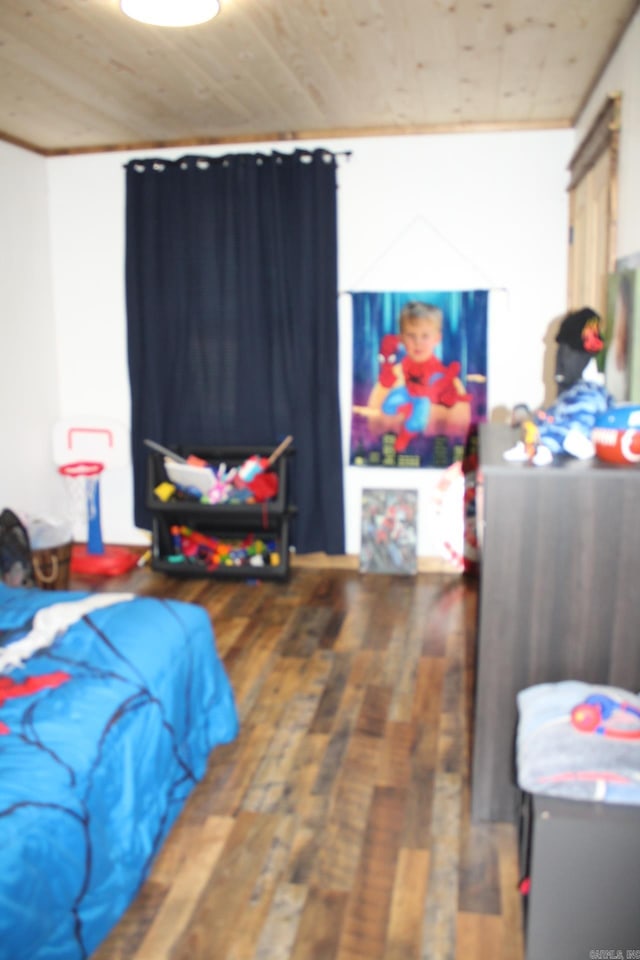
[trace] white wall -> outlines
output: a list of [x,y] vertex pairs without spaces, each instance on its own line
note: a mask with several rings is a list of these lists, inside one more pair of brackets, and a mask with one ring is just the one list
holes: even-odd
[[55,509],[58,481],[50,457],[50,431],[56,412],[58,385],[56,362],[46,172],[46,160],[9,144],[0,144],[0,385],[0,508],[10,507],[21,513],[38,505],[42,514]]
[[[572,131],[536,133],[335,141],[321,145],[353,154],[339,167],[339,240],[341,383],[345,464],[348,460],[351,377],[351,325],[349,289],[482,287],[494,290],[490,334],[489,406],[509,407],[519,400],[541,401],[543,336],[548,325],[565,307],[566,166],[574,143]],[[0,326],[3,358],[11,358],[0,381],[0,427],[4,450],[13,466],[0,474],[0,504],[28,513],[65,512],[69,497],[52,463],[51,428],[58,417],[111,417],[129,426],[124,265],[125,164],[134,154],[111,153],[46,160],[13,146],[0,144],[0,199],[3,207],[0,272],[5,310]],[[419,486],[421,497],[420,555],[432,555],[439,532],[424,522],[439,471],[387,471],[345,467],[347,552],[358,553],[360,492],[363,486]],[[128,467],[113,467],[102,477],[102,524],[106,542],[145,543],[147,536],[132,525],[132,476]],[[295,143],[237,146],[235,150],[293,149]],[[165,150],[157,153],[174,158],[182,152]]]
[[[566,309],[566,243],[568,218],[567,165],[575,142],[572,131],[559,131],[392,139],[353,142],[351,159],[340,169],[340,277],[342,290],[490,289],[488,405],[494,416],[519,402],[538,404],[543,401],[544,336],[550,323]],[[445,533],[459,552],[462,546],[461,484],[450,487],[440,514],[435,505],[442,471],[347,467],[345,487],[348,554],[359,552],[361,490],[364,486],[417,488],[419,492],[419,551],[422,556],[447,558],[442,542]],[[348,438],[351,377],[350,298],[341,298],[342,396],[345,442]],[[446,514],[448,505],[460,521],[454,531]]]
[[[351,401],[351,330],[350,301],[343,291],[362,289],[407,289],[490,288],[500,292],[490,327],[489,405],[511,407],[516,401],[542,402],[543,336],[550,322],[564,310],[566,286],[567,165],[575,139],[571,131],[323,142],[331,150],[352,152],[339,166],[339,243],[341,375],[345,464],[348,460],[349,413]],[[124,278],[125,163],[134,155],[117,153],[50,159],[48,163],[60,411],[65,416],[84,414],[116,417],[129,424]],[[358,553],[360,493],[363,486],[419,486],[423,519],[439,471],[387,471],[345,467],[347,553]],[[137,542],[144,538],[132,526],[130,471],[108,471],[102,484],[104,538],[113,542]],[[429,525],[422,524],[419,554],[433,555]],[[240,146],[234,150],[293,149],[295,143]],[[153,155],[176,157],[183,151],[165,150]],[[231,152],[214,147],[201,153]]]

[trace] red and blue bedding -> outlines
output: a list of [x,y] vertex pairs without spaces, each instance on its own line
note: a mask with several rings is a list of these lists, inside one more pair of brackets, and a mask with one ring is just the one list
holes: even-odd
[[[91,610],[92,594],[11,588],[0,584],[0,960],[78,960],[89,957],[129,906],[192,788],[203,777],[211,749],[234,739],[239,725],[232,690],[217,652],[210,620],[204,608],[182,602],[142,597],[116,596]],[[58,625],[45,640],[37,611],[46,609],[41,618]],[[32,652],[16,657],[36,637]]]

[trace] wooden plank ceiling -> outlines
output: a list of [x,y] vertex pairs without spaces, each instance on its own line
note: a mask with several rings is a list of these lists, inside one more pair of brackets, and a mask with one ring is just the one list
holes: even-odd
[[640,0],[286,0],[222,0],[220,15],[208,24],[180,30],[136,24],[120,12],[118,0],[2,0],[0,7],[0,137],[47,155],[150,146],[494,129],[570,127],[635,11]]

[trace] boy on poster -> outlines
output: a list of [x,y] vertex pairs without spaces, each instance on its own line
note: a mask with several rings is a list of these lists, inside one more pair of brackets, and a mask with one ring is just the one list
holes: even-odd
[[[373,345],[376,353],[375,381],[365,388],[362,364],[354,363],[354,401],[352,427],[352,462],[365,464],[445,466],[457,458],[457,450],[467,434],[471,423],[483,414],[486,386],[486,293],[465,292],[460,294],[439,294],[440,302],[453,304],[453,322],[447,331],[447,356],[460,356],[472,361],[479,374],[466,371],[468,381],[473,381],[474,395],[465,388],[459,359],[443,360],[443,309],[431,300],[409,298],[396,307],[396,333],[383,333]],[[385,301],[379,307],[374,294],[355,294],[354,315],[362,348],[370,353],[376,327],[384,329],[384,317],[388,312],[388,299],[399,295],[377,295]],[[357,298],[364,298],[364,312]]]
[[435,355],[435,349],[442,339],[442,312],[437,306],[420,301],[408,301],[400,312],[397,346],[403,357],[391,368],[392,380],[385,366],[369,397],[370,428],[384,432],[391,431],[397,434],[395,444],[395,452],[404,452],[414,437],[426,433],[434,404],[444,408],[438,415],[438,431],[444,430],[449,420],[455,422],[456,429],[465,432],[470,422],[470,397],[459,378],[460,363],[456,361],[446,365]]

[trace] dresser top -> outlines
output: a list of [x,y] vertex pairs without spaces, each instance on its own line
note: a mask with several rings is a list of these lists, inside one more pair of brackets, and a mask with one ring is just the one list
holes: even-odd
[[557,457],[549,466],[536,466],[528,462],[516,462],[505,460],[503,454],[517,443],[521,437],[521,429],[502,424],[483,423],[479,427],[479,454],[481,467],[485,474],[512,474],[527,475],[531,473],[543,476],[588,476],[597,473],[605,472],[609,475],[627,478],[631,475],[640,479],[640,465],[627,464],[621,465],[606,463],[594,457],[588,460],[579,460],[571,456]]

